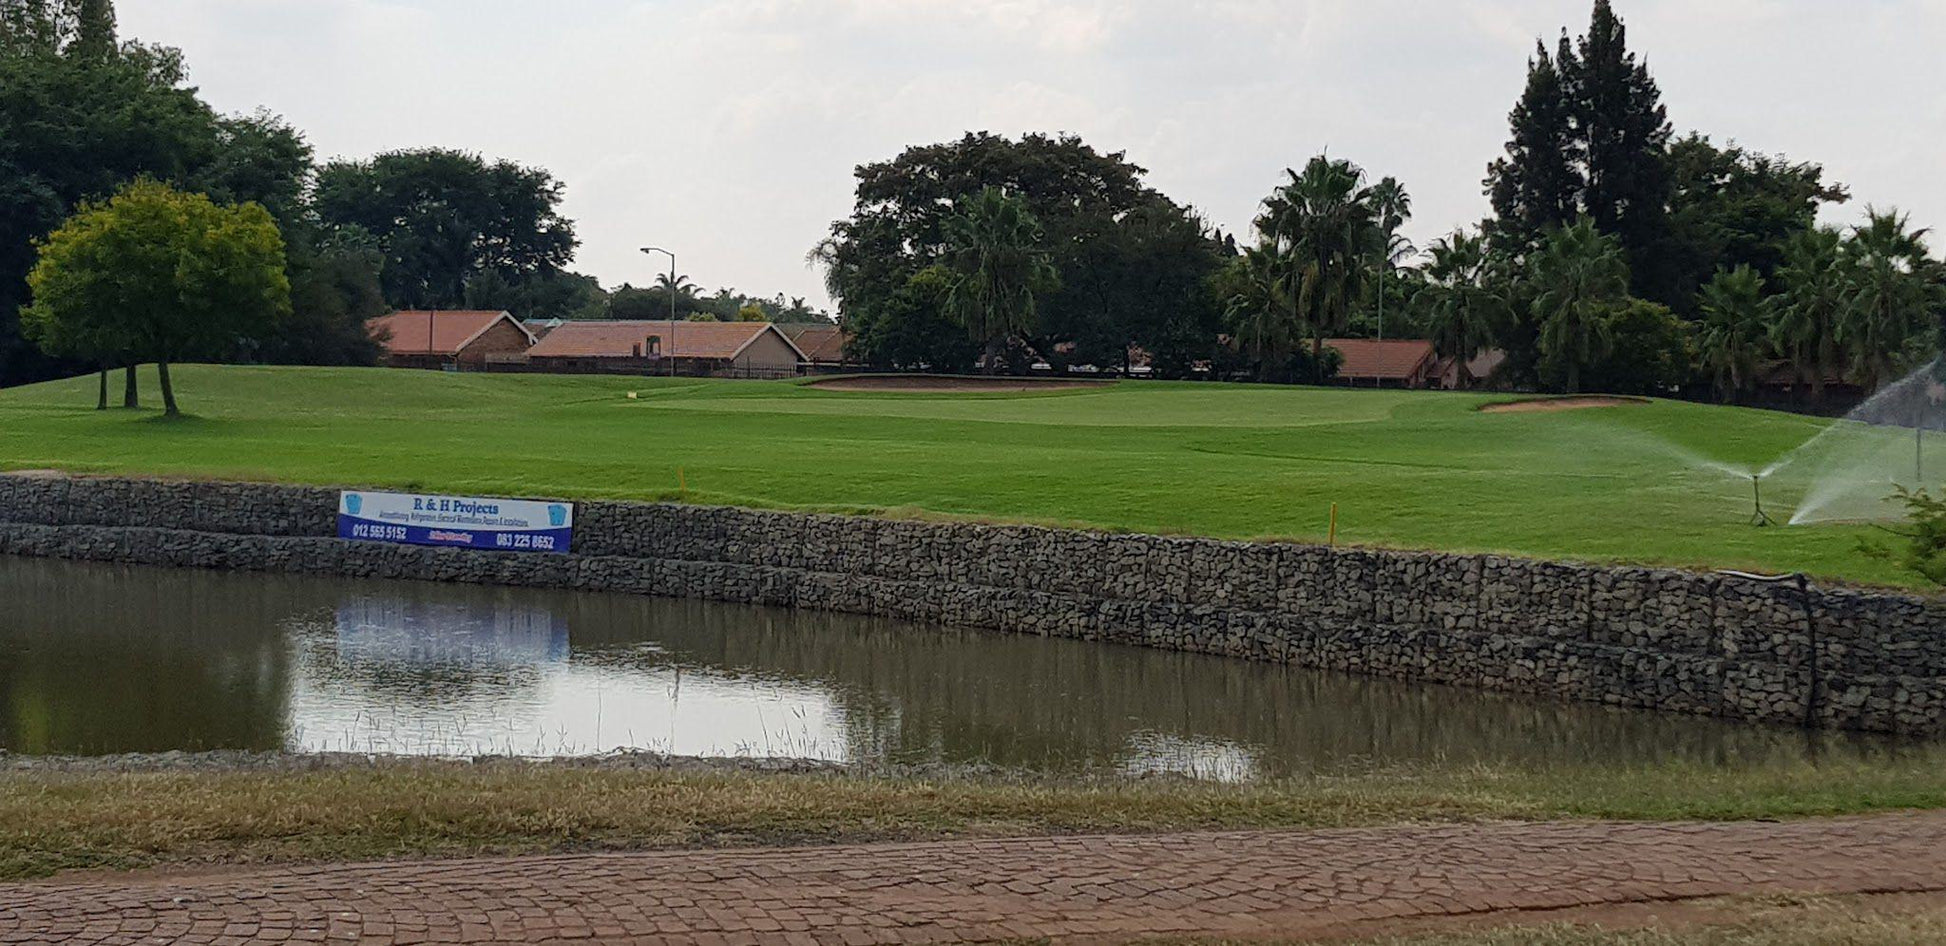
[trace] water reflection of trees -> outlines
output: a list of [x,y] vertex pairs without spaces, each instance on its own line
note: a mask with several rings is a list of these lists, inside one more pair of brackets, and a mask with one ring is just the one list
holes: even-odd
[[281,747],[291,671],[278,622],[295,612],[330,607],[330,589],[307,582],[259,576],[243,581],[224,575],[189,571],[163,571],[0,557],[0,700],[0,746],[21,753],[76,753],[231,748],[269,750]]
[[[708,672],[771,675],[827,687],[845,710],[848,743],[860,754],[904,762],[948,761],[1030,766],[1116,763],[1132,745],[1188,741],[1240,747],[1266,773],[1359,764],[1507,762],[1541,764],[1660,761],[1678,758],[1706,762],[1759,759],[1804,752],[1803,736],[1700,719],[1541,702],[1465,690],[1402,684],[1214,658],[1068,641],[922,628],[875,619],[672,601],[582,595],[565,602],[578,659],[674,660]],[[661,653],[630,651],[626,645],[646,634],[661,642]]]
[[0,703],[0,746],[27,753],[282,746],[298,690],[315,706],[396,708],[412,726],[467,713],[473,707],[532,699],[571,662],[644,687],[689,673],[734,687],[781,684],[826,694],[840,709],[843,742],[858,759],[1038,767],[1121,767],[1195,771],[1202,766],[1269,773],[1376,764],[1719,762],[1802,754],[1803,736],[1706,720],[1566,705],[1126,647],[926,628],[867,618],[631,597],[462,586],[150,570],[0,558]]

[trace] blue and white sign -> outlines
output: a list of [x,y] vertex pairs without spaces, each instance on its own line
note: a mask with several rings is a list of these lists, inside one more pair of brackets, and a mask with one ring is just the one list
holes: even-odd
[[571,551],[573,508],[571,504],[463,497],[363,492],[341,493],[338,537],[351,540],[420,545],[474,548],[486,550],[565,554]]

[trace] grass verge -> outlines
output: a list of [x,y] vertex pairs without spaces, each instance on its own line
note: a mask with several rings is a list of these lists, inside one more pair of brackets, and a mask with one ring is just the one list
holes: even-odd
[[1738,771],[1688,766],[1550,772],[1481,769],[1392,773],[1234,785],[1168,780],[1085,780],[621,770],[508,763],[396,761],[323,770],[72,771],[26,768],[0,775],[0,878],[19,879],[84,869],[129,869],[164,865],[358,860],[409,857],[927,839],[948,837],[1250,828],[1314,828],[1501,820],[1601,819],[1652,820],[1784,818],[1946,807],[1946,782],[1932,753],[1910,758],[1825,765],[1787,764]]

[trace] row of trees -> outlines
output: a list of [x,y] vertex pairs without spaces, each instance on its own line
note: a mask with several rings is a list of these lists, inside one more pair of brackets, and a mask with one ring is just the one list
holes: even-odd
[[[443,149],[400,151],[368,160],[319,162],[299,131],[272,114],[219,115],[187,84],[182,56],[174,49],[119,39],[110,0],[0,0],[0,386],[37,380],[90,367],[28,343],[19,321],[39,243],[87,203],[105,201],[131,182],[145,178],[223,205],[257,204],[282,235],[290,303],[275,320],[242,326],[222,345],[195,357],[303,364],[366,364],[378,357],[365,321],[394,308],[500,308],[539,318],[667,317],[666,293],[652,306],[655,290],[627,287],[608,293],[594,279],[568,270],[578,244],[572,222],[560,214],[563,186],[544,170]],[[754,298],[726,290],[708,297],[679,285],[680,317],[825,319],[802,300]]]
[[1244,246],[1144,184],[1142,169],[1070,137],[971,135],[859,168],[855,209],[814,252],[854,339],[854,358],[888,366],[962,370],[978,362],[1023,368],[1029,351],[1052,363],[1122,364],[1131,348],[1148,351],[1164,376],[1206,363],[1217,376],[1247,374],[1265,380],[1323,379],[1334,369],[1323,339],[1340,335],[1431,338],[1441,354],[1464,362],[1491,348],[1507,354],[1496,381],[1539,389],[1659,392],[1705,384],[1727,399],[1749,396],[1764,378],[1788,377],[1817,399],[1831,380],[1871,388],[1938,351],[1946,275],[1906,216],[1868,208],[1864,224],[1844,230],[1819,227],[1819,208],[1850,197],[1816,166],[1713,142],[1699,133],[1675,138],[1656,84],[1607,0],[1596,1],[1587,33],[1536,48],[1504,157],[1491,163],[1485,185],[1495,213],[1480,225],[1437,240],[1422,253],[1402,237],[1413,200],[1396,178],[1372,181],[1356,163],[1324,154],[1310,160],[1267,197]]
[[256,203],[281,230],[293,303],[287,317],[229,340],[224,355],[282,362],[357,363],[374,357],[362,323],[386,307],[375,276],[381,263],[369,242],[324,226],[306,204],[313,155],[299,134],[273,115],[218,115],[186,85],[182,56],[173,49],[119,40],[112,5],[107,0],[0,0],[0,381],[2,385],[54,376],[82,366],[53,357],[27,342],[18,317],[28,298],[26,277],[36,258],[36,245],[87,201],[105,199],[133,180],[151,177],[226,204]]

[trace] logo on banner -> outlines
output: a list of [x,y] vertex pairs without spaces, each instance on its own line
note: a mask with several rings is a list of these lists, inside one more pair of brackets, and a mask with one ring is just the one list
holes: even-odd
[[348,514],[352,516],[359,516],[363,503],[363,496],[354,493],[345,495],[345,507]]

